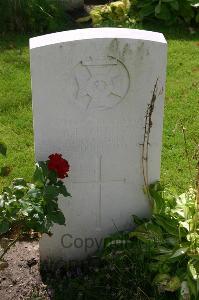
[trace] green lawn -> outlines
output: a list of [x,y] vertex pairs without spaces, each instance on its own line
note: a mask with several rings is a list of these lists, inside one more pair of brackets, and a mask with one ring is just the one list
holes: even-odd
[[[190,174],[186,157],[183,136],[181,128],[181,123],[186,128],[187,144],[193,172],[194,173],[195,162],[193,160],[194,150],[199,142],[199,33],[191,34],[183,30],[169,30],[161,29],[156,26],[155,31],[163,31],[168,41],[168,59],[167,82],[165,108],[164,131],[162,161],[162,181],[166,183],[171,188],[180,192],[186,189],[190,183]],[[31,100],[31,92],[29,62],[28,37],[22,36],[5,36],[0,38],[0,139],[4,141],[8,147],[8,155],[6,159],[0,159],[0,165],[7,165],[11,167],[11,172],[9,176],[0,178],[0,183],[1,187],[9,183],[13,177],[24,177],[30,180],[34,165],[33,134],[32,123]]]

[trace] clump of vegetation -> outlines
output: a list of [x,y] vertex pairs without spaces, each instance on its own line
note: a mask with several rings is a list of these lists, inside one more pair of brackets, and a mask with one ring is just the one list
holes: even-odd
[[[15,244],[18,239],[25,233],[28,233],[32,230],[40,234],[46,233],[51,235],[50,230],[54,223],[61,225],[65,225],[65,219],[64,215],[58,206],[58,196],[62,195],[66,197],[70,196],[62,180],[59,180],[68,176],[69,166],[68,162],[62,158],[62,155],[57,153],[49,156],[48,161],[37,163],[33,176],[33,179],[31,183],[26,182],[23,178],[14,179],[9,187],[4,187],[1,195],[0,196],[0,245],[3,249],[0,249],[0,260],[2,259],[11,246]],[[6,155],[6,145],[0,142],[0,153]]]
[[183,23],[188,24],[194,24],[198,23],[198,19],[197,4],[193,6],[193,1],[187,0],[146,0],[133,1],[126,0],[122,0],[103,5],[94,7],[90,13],[92,20],[94,26],[103,26],[107,25],[116,26],[116,25],[128,27],[133,24],[139,23],[145,21],[158,20],[167,26],[178,23],[181,24]]
[[112,2],[109,4],[97,6],[92,9],[90,13],[93,25],[96,27],[103,23],[103,22],[107,22],[111,21],[117,23],[123,22],[124,21],[128,19],[128,15],[131,7],[131,4],[129,0],[119,0],[121,1]]
[[0,0],[0,33],[11,32],[24,32],[39,33],[50,32],[58,30],[64,30],[64,29],[72,26],[71,22],[68,15],[65,12],[59,1],[45,0]]
[[[127,300],[131,299],[142,300],[154,299],[155,300],[197,300],[199,296],[199,230],[198,207],[197,198],[199,195],[197,191],[192,189],[180,196],[174,196],[157,182],[149,187],[149,193],[154,202],[154,206],[152,216],[149,220],[143,219],[133,216],[133,220],[137,227],[133,232],[119,232],[106,238],[104,242],[104,248],[102,252],[99,256],[81,264],[76,263],[70,270],[65,264],[56,274],[62,274],[55,280],[53,272],[52,279],[48,278],[47,283],[55,290],[55,294],[64,296],[69,294],[69,299],[86,299]],[[61,291],[55,281],[58,280]]]
[[170,1],[164,0],[152,0],[154,1],[146,0],[142,0],[137,2],[137,6],[139,17],[140,15],[141,20],[146,19],[158,19],[162,20],[168,25],[178,22],[182,22],[183,21],[189,24],[194,16],[194,13],[191,4],[192,2],[189,0],[168,0]]
[[135,221],[138,225],[135,231],[129,234],[129,239],[133,243],[135,239],[141,241],[141,252],[146,258],[148,262],[146,266],[152,277],[152,283],[160,295],[166,292],[174,293],[178,299],[198,299],[199,295],[198,285],[199,281],[199,230],[198,207],[197,199],[198,197],[198,192],[192,189],[178,197],[171,195],[158,184],[149,187],[150,194],[154,202],[154,207],[152,216],[149,221],[139,220],[136,216]]

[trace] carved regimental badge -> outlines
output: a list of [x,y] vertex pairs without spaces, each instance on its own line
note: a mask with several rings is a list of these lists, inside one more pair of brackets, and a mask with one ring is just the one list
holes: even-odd
[[128,70],[122,62],[115,58],[109,57],[99,60],[94,60],[90,57],[82,61],[76,66],[75,71],[75,77],[76,93],[75,98],[85,109],[104,110],[112,108],[119,103],[124,99],[128,92],[129,87],[130,83]]

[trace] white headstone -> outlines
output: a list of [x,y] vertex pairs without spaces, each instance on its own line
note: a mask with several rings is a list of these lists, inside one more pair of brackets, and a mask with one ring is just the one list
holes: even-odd
[[47,258],[82,259],[95,252],[103,237],[118,230],[129,229],[132,225],[132,213],[144,218],[150,214],[150,206],[147,197],[143,191],[143,179],[141,159],[141,146],[143,142],[145,118],[146,112],[151,100],[155,85],[157,81],[157,97],[153,114],[149,150],[149,183],[158,180],[160,175],[160,162],[164,96],[167,46],[163,35],[159,33],[128,29],[108,28],[98,28],[94,29],[84,29],[58,33],[37,37],[30,40],[33,106],[36,161],[46,160],[51,153],[62,153],[71,165],[71,171],[66,183],[68,190],[72,193],[72,198],[60,199],[60,206],[66,215],[67,226],[54,226],[52,237],[44,236],[40,242],[41,259]]

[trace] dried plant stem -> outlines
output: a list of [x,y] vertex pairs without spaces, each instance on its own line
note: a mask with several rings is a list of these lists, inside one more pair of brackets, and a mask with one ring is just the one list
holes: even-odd
[[138,289],[146,298],[150,300],[150,299],[146,293],[139,287],[138,288]]
[[191,164],[190,157],[188,149],[188,146],[186,134],[186,129],[183,125],[182,123],[181,126],[183,135],[184,143],[185,152],[188,164],[189,171],[191,183],[193,180],[194,176],[192,170]]
[[199,212],[199,160],[198,160],[197,164],[197,168],[196,183],[196,199],[198,214]]
[[142,167],[144,182],[144,187],[148,197],[151,207],[153,207],[153,202],[150,195],[149,191],[148,172],[148,164],[149,152],[150,138],[150,134],[153,123],[152,122],[152,116],[154,109],[155,102],[157,97],[157,90],[158,78],[154,86],[152,97],[150,102],[148,105],[145,117],[144,133],[143,142],[141,145],[142,147]]

